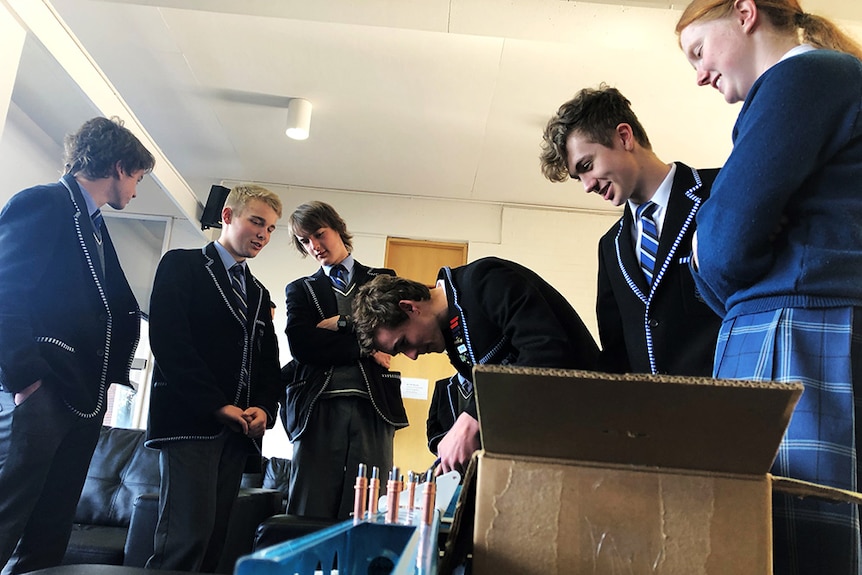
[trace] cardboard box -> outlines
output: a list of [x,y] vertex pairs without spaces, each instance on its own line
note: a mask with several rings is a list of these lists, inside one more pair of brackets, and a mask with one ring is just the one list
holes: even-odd
[[541,573],[735,575],[771,573],[771,478],[768,473],[793,410],[801,394],[803,385],[639,375],[620,376],[578,371],[482,366],[475,369],[475,384],[484,451],[479,454],[473,556],[474,574],[484,575]]

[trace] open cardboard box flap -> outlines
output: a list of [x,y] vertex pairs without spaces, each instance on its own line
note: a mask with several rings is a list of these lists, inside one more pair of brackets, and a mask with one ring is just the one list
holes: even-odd
[[855,492],[840,489],[812,483],[796,479],[770,475],[773,491],[779,492],[801,498],[809,497],[813,497],[834,502],[849,502],[858,504],[862,504],[862,494]]
[[[760,382],[639,374],[618,375],[584,371],[483,365],[473,368],[484,451],[495,454],[586,462],[763,475],[769,470],[803,387],[801,383]],[[816,497],[827,500],[862,503],[862,494],[783,477],[770,476],[774,490],[800,497]]]
[[454,563],[464,556],[465,542],[472,538],[475,574],[572,572],[581,573],[640,572],[701,575],[733,573],[771,573],[771,505],[773,488],[800,496],[862,502],[862,495],[768,475],[793,411],[803,391],[802,384],[641,375],[613,375],[581,371],[477,365],[474,377],[483,448],[474,458],[467,474],[446,551]]
[[757,382],[638,374],[617,375],[583,371],[482,365],[474,368],[476,396],[484,451],[499,456],[535,457],[603,464],[618,464],[724,473],[762,475],[769,471],[794,408],[803,390],[800,383]]

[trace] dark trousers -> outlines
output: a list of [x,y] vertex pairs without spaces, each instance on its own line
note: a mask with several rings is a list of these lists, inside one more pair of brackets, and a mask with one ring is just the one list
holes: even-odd
[[43,385],[20,405],[15,407],[12,393],[0,392],[0,564],[3,575],[18,573],[59,565],[63,558],[70,535],[76,507],[86,478],[88,468],[100,434],[102,416],[84,420],[73,414],[53,391]]
[[379,467],[382,489],[385,493],[386,478],[393,465],[393,441],[395,429],[380,418],[369,399],[355,396],[320,399],[304,433],[293,443],[294,451],[291,468],[290,492],[287,513],[319,518],[348,519],[353,509],[355,480],[360,462],[367,465],[369,476],[373,466]]
[[162,446],[160,456],[160,483],[159,518],[154,540],[154,554],[147,562],[146,568],[168,570],[213,572],[217,567],[224,542],[233,502],[237,496],[248,454],[249,438],[234,432],[226,431],[213,440],[188,440],[169,442]]

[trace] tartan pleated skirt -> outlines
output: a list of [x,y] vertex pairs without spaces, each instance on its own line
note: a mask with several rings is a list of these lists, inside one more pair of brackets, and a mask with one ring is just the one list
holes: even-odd
[[[856,491],[859,473],[856,447],[859,442],[859,431],[856,426],[857,398],[862,397],[862,307],[815,309],[788,308],[736,317],[725,321],[721,328],[716,350],[714,376],[720,378],[803,383],[804,391],[795,410],[772,469],[773,474]],[[832,503],[809,498],[802,499],[776,494],[773,499],[774,574],[779,575],[860,575],[860,524],[857,504]]]

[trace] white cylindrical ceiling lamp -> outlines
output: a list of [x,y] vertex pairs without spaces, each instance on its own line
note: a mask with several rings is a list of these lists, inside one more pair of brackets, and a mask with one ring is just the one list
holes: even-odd
[[288,103],[287,127],[285,133],[289,138],[297,140],[304,140],[308,138],[309,134],[312,110],[312,104],[308,100],[297,98],[292,98]]

